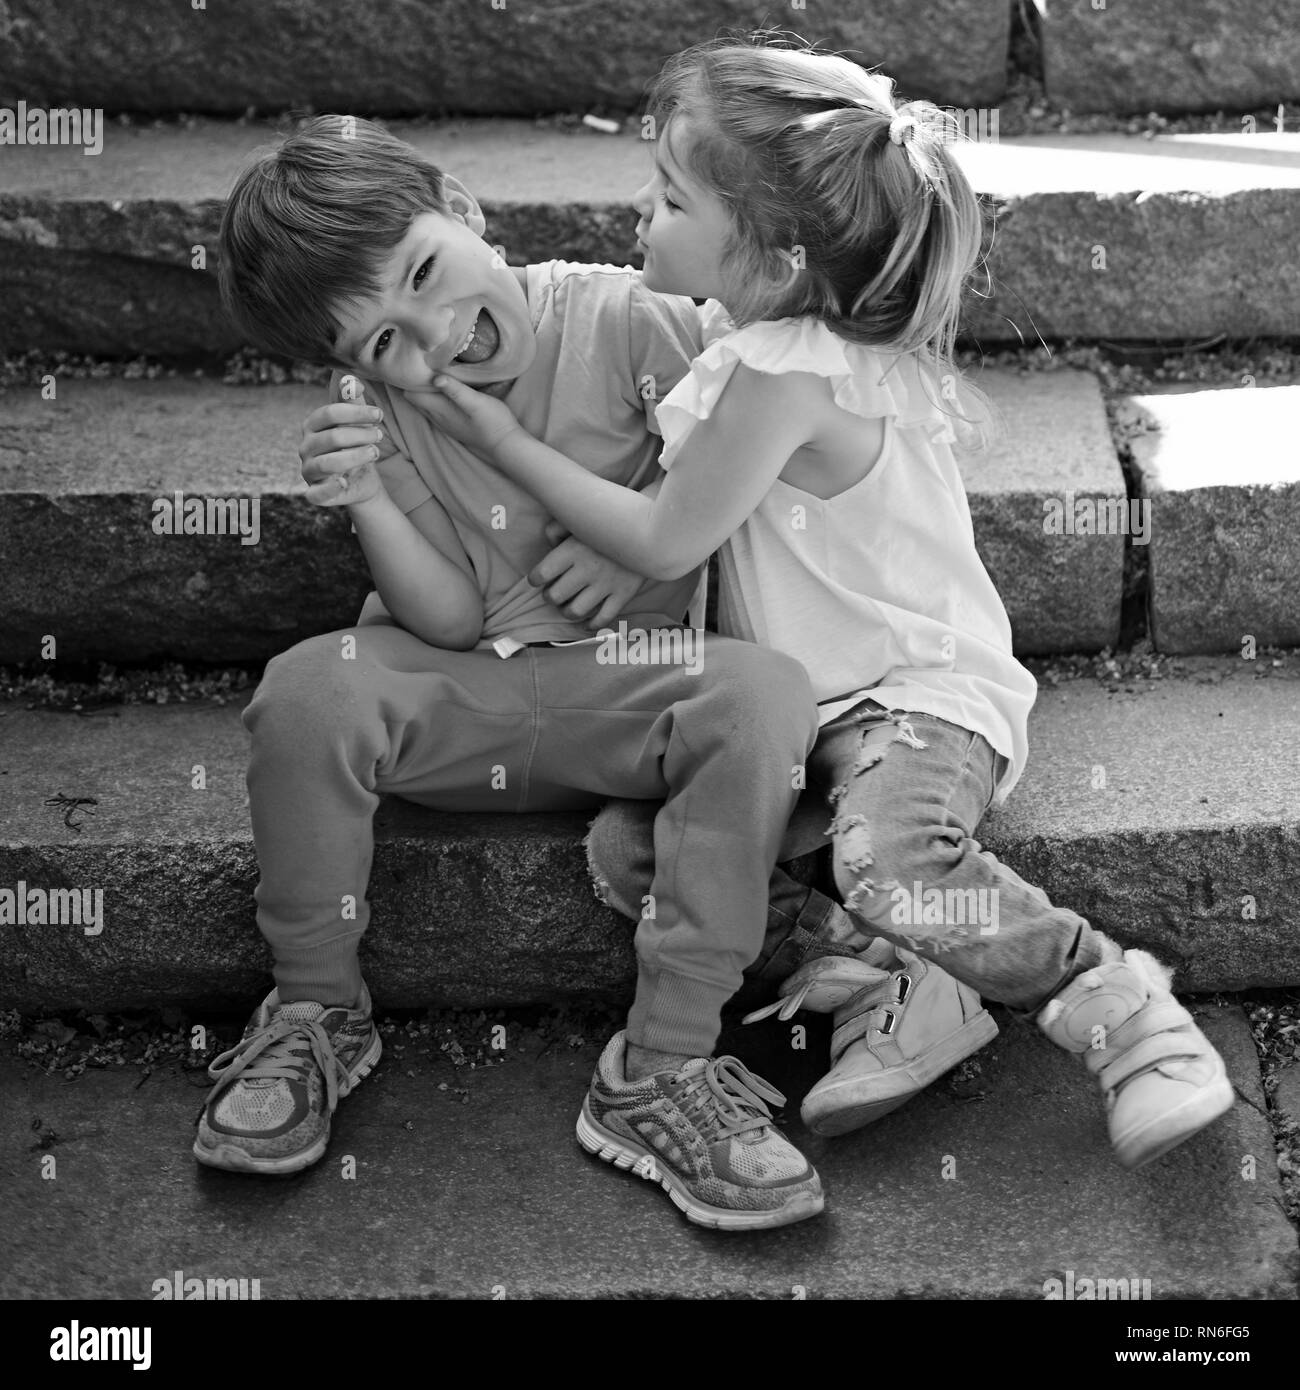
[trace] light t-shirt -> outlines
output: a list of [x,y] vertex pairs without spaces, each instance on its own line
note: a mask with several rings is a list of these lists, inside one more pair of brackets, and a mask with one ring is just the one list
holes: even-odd
[[762,373],[811,372],[829,379],[837,405],[862,417],[885,419],[884,443],[879,459],[859,483],[826,500],[779,480],[719,553],[719,627],[722,632],[785,652],[803,662],[812,679],[822,725],[867,697],[890,709],[930,713],[981,735],[1008,760],[994,799],[1004,801],[1026,765],[1028,715],[1036,696],[1036,681],[1012,655],[1011,624],[976,550],[968,502],[951,446],[957,440],[949,418],[940,407],[938,389],[914,355],[891,355],[849,342],[812,317],[754,323],[737,331],[716,303],[704,315],[706,347],[681,382],[659,405],[663,468],[670,468],[698,421],[709,417],[739,361]]
[[[644,288],[639,270],[553,261],[526,267],[526,295],[538,346],[533,363],[503,397],[523,427],[536,437],[604,478],[639,490],[658,475],[657,401],[676,385],[701,347],[699,311],[689,298],[654,294]],[[400,390],[365,379],[366,398],[384,411],[383,428],[399,451],[376,464],[385,487],[401,510],[408,513],[431,496],[444,508],[468,556],[484,599],[485,620],[479,648],[514,639],[498,649],[506,655],[515,643],[591,640],[591,629],[568,618],[526,576],[553,547],[544,534],[549,514],[532,495],[429,422]],[[697,571],[671,582],[647,580],[622,615],[648,623],[678,623],[696,591]],[[340,400],[338,372],[331,382],[331,399]],[[384,611],[373,598],[366,611]]]

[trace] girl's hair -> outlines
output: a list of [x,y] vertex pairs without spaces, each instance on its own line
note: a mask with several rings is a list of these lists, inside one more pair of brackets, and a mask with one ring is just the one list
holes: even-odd
[[337,364],[338,310],[347,302],[363,299],[381,291],[380,271],[418,214],[447,210],[442,172],[407,144],[370,121],[336,115],[322,115],[309,120],[275,149],[264,151],[240,174],[225,209],[220,232],[219,283],[224,306],[238,327],[262,349],[322,364]]
[[[722,39],[699,45],[671,58],[651,87],[648,109],[661,140],[672,132],[674,157],[732,213],[732,233],[723,258],[728,311],[738,325],[792,316],[814,315],[845,339],[892,353],[916,353],[944,382],[944,394],[961,379],[953,358],[963,292],[981,253],[983,223],[979,201],[948,147],[961,134],[957,118],[926,101],[894,105],[894,81],[839,56],[791,46],[791,40],[760,33],[748,40]],[[990,413],[981,391],[962,383],[979,409],[980,442]]]

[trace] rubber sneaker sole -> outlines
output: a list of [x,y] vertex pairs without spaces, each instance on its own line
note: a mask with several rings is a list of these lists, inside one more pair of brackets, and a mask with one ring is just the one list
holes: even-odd
[[1133,1170],[1143,1167],[1161,1157],[1205,1128],[1230,1110],[1235,1102],[1235,1093],[1220,1058],[1220,1074],[1177,1107],[1121,1134],[1112,1135],[1112,1140],[1117,1160],[1126,1169]]
[[[323,1157],[332,1131],[328,1129],[309,1146],[293,1153],[273,1158],[256,1158],[235,1143],[219,1143],[208,1149],[196,1138],[192,1151],[196,1159],[204,1165],[226,1171],[277,1176],[295,1173],[313,1165]],[[345,1081],[340,1081],[338,1093],[340,1098],[349,1094],[374,1068],[382,1056],[382,1044],[377,1030],[372,1040]]]
[[997,1023],[987,1011],[982,1011],[911,1064],[886,1070],[835,1078],[833,1073],[814,1086],[802,1102],[801,1117],[809,1129],[820,1136],[836,1136],[851,1132],[887,1115],[998,1035]]
[[578,1140],[586,1151],[624,1171],[633,1171],[646,1179],[658,1182],[687,1219],[698,1225],[720,1230],[756,1230],[784,1226],[819,1215],[824,1210],[824,1196],[821,1192],[796,1194],[785,1206],[773,1210],[743,1211],[714,1207],[693,1197],[676,1174],[666,1167],[655,1153],[607,1130],[592,1115],[585,1099],[575,1128]]

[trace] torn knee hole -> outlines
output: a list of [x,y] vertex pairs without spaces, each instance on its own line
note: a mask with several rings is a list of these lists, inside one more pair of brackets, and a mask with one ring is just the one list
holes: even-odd
[[898,889],[900,884],[895,880],[880,882],[865,876],[858,879],[854,887],[845,898],[843,907],[869,922],[871,918],[872,904],[864,904],[864,899],[885,895],[889,899]]
[[927,746],[916,734],[909,720],[902,716],[891,713],[882,720],[863,732],[860,740],[857,758],[852,766],[852,774],[859,775],[880,762],[892,745],[901,741],[914,749],[922,749]]
[[837,842],[836,852],[841,864],[851,872],[856,872],[873,863],[873,848],[869,825],[864,815],[855,814],[837,817],[831,828]]
[[859,879],[845,899],[844,907],[851,912],[859,912],[863,907],[864,899],[875,895],[878,890],[878,885],[870,877],[864,877]]

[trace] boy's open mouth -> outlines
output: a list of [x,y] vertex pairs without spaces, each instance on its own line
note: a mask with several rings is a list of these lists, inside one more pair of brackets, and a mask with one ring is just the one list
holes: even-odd
[[500,345],[500,335],[497,326],[485,308],[478,314],[468,336],[458,351],[452,358],[451,362],[466,365],[475,365],[485,362],[493,356]]

